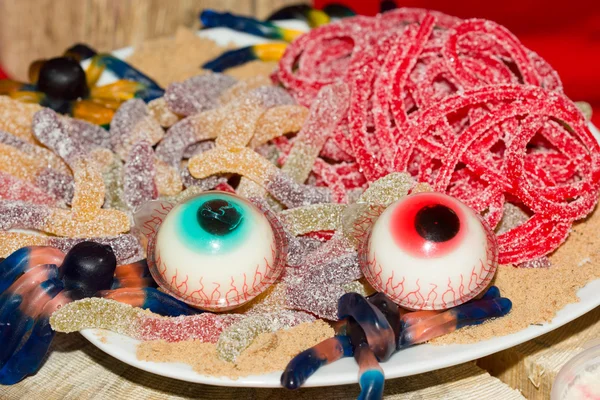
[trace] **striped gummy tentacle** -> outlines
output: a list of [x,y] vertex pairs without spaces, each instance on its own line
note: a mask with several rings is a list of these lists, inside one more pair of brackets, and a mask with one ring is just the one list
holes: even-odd
[[281,376],[281,385],[288,389],[296,389],[303,385],[309,377],[313,375],[320,367],[325,366],[342,358],[352,356],[354,352],[348,336],[336,336],[328,339],[298,354],[289,362]]
[[492,318],[501,317],[509,313],[512,307],[512,302],[506,298],[499,297],[499,298],[476,300],[423,319],[409,326],[403,330],[399,342],[399,348],[407,347],[415,344],[422,343],[452,332],[466,326],[478,325]]
[[338,300],[338,317],[341,319],[351,317],[360,325],[366,336],[366,341],[369,345],[371,349],[380,361],[386,361],[396,349],[396,338],[393,330],[383,313],[373,305],[368,302],[364,297],[357,293],[346,293]]

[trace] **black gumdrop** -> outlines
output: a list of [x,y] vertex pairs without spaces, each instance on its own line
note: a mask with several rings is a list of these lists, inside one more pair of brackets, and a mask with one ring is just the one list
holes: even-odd
[[97,52],[86,44],[78,43],[68,49],[65,53],[66,56],[73,58],[79,61],[85,60],[91,58],[97,54]]
[[266,20],[271,21],[291,19],[305,19],[306,14],[312,9],[308,4],[297,4],[284,7],[272,13]]
[[436,242],[444,242],[453,238],[460,231],[460,222],[458,217],[452,209],[440,204],[426,206],[417,212],[415,219],[415,228],[420,236],[429,241]]
[[61,274],[65,285],[65,289],[74,291],[82,297],[94,297],[98,291],[110,289],[112,284],[115,270],[117,264],[115,255],[111,247],[87,240],[76,245],[68,252],[60,269]]
[[239,225],[242,219],[242,215],[227,201],[222,199],[213,199],[202,204],[197,211],[197,218],[198,222],[203,229],[211,234],[220,236],[225,235],[235,230]]
[[37,86],[40,91],[51,97],[68,100],[73,100],[87,96],[88,90],[85,72],[77,60],[67,57],[60,57],[51,59],[45,62],[40,69]]

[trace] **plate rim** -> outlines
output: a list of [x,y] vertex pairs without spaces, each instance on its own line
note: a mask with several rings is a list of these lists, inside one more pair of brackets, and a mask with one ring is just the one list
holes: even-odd
[[[478,359],[514,347],[559,328],[600,306],[600,297],[594,301],[594,293],[600,292],[600,279],[594,279],[578,290],[578,302],[568,304],[557,312],[551,322],[539,325],[533,325],[511,334],[467,344],[455,344],[443,345],[423,344],[406,349],[401,352],[427,352],[433,350],[433,361],[427,359],[412,367],[407,374],[402,364],[398,366],[392,361],[399,356],[394,354],[386,363],[381,363],[386,380],[415,375],[453,366]],[[131,366],[154,374],[187,382],[206,384],[216,386],[270,388],[280,388],[279,377],[282,371],[278,371],[261,375],[253,375],[236,379],[199,374],[193,371],[189,365],[181,363],[166,363],[150,362],[137,359],[136,355],[123,352],[121,346],[111,344],[110,340],[120,340],[136,346],[141,341],[116,333],[100,329],[86,329],[80,331],[81,335],[105,353]],[[322,368],[307,380],[303,387],[321,387],[358,383],[358,367],[352,358],[348,358]],[[350,371],[334,373],[333,370],[344,361],[351,366]],[[454,350],[458,347],[459,351],[452,351],[453,357],[449,360],[449,355],[443,354],[439,358],[434,354],[442,349]],[[182,366],[185,366],[186,375],[180,375]],[[172,365],[177,365],[181,367],[172,371]],[[338,375],[337,379],[333,380],[331,374]],[[319,374],[326,369],[328,374]]]

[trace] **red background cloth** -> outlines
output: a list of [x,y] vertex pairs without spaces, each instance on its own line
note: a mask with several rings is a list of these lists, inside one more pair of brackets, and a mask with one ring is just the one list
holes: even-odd
[[[459,1],[437,0],[395,0],[398,7],[416,7],[436,10],[463,18],[483,18],[493,20],[505,26],[518,36],[525,46],[536,52],[552,65],[559,73],[567,95],[575,101],[588,101],[594,108],[593,122],[600,127],[600,1],[594,0],[549,1],[533,0],[519,0],[489,1],[473,0]],[[337,3],[347,5],[360,14],[375,15],[379,10],[379,1],[349,0],[314,0],[315,8],[321,8],[328,3]]]
[[7,77],[7,76],[5,72],[3,71],[1,65],[0,67],[0,79],[8,78]]

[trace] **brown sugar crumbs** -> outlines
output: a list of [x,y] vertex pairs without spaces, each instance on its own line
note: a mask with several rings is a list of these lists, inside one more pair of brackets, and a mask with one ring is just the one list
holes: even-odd
[[510,299],[514,306],[507,316],[476,326],[464,328],[434,340],[433,344],[471,343],[513,333],[526,328],[530,325],[551,321],[556,312],[568,304],[578,302],[577,291],[589,282],[600,278],[600,240],[597,234],[600,230],[600,213],[596,210],[584,221],[574,225],[567,241],[549,257],[552,264],[550,268],[529,269],[510,266],[500,266],[492,283],[500,288],[502,296]]
[[[221,46],[211,39],[198,37],[195,31],[184,27],[180,27],[173,38],[160,38],[147,41],[136,47],[135,52],[126,61],[147,74],[158,82],[161,86],[165,87],[174,82],[178,82],[206,72],[199,67],[204,63],[220,55],[224,51],[234,48],[234,45]],[[243,65],[229,69],[224,73],[239,79],[243,79],[259,75],[267,77],[273,72],[277,64],[273,62],[252,61]]]
[[320,320],[310,323],[304,323],[292,328],[271,333],[264,333],[258,336],[250,346],[232,363],[220,359],[217,354],[216,345],[192,340],[172,343],[161,341],[142,342],[138,347],[137,354],[138,359],[146,361],[163,362],[182,362],[190,365],[198,374],[226,377],[235,379],[244,376],[267,373],[284,369],[288,362],[298,353],[313,346],[334,335],[334,331],[326,322]]

